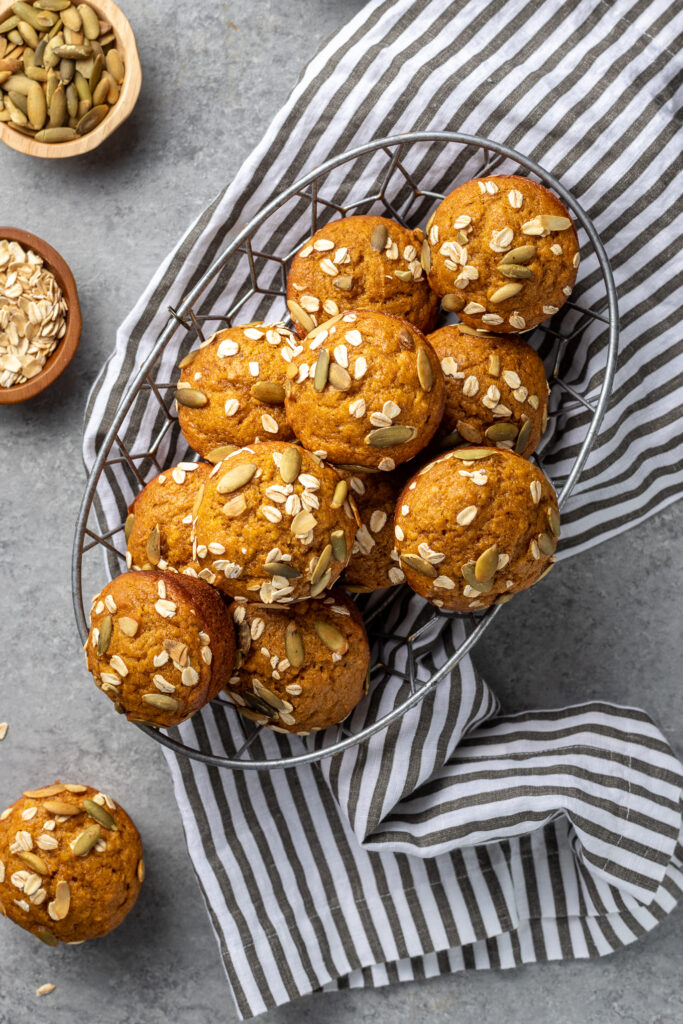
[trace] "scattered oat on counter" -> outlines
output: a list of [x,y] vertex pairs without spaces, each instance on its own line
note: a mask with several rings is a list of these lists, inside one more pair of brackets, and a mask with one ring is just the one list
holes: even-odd
[[8,722],[0,722],[0,742],[5,739],[9,726]]
[[56,989],[56,985],[49,983],[42,985],[36,989],[36,995],[39,996],[47,995]]

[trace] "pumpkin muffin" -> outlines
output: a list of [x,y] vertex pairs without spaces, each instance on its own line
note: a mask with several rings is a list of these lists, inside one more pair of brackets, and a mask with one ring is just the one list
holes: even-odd
[[425,233],[406,228],[390,219],[377,216],[359,215],[333,221],[319,230],[302,247],[293,259],[287,282],[287,303],[296,332],[302,337],[335,314],[354,309],[378,309],[406,320],[424,332],[431,330],[436,322],[438,299],[430,289],[420,262],[420,253]]
[[527,178],[509,175],[500,175],[468,181],[451,192],[441,203],[428,223],[428,239],[422,251],[422,258],[432,289],[441,297],[444,310],[457,313],[462,321],[472,327],[495,333],[528,331],[558,311],[572,292],[580,259],[576,230],[563,203],[545,187]]
[[147,484],[131,504],[126,524],[127,550],[126,562],[129,569],[171,569],[197,576],[197,566],[192,561],[191,527],[194,507],[212,467],[209,463],[183,462],[160,474]]
[[353,494],[361,521],[352,547],[351,558],[342,578],[342,585],[352,593],[365,593],[403,583],[406,577],[398,562],[398,556],[394,541],[394,516],[399,496],[405,484],[407,477],[404,471],[385,474],[344,473]]
[[215,698],[231,674],[234,662],[234,633],[230,617],[219,593],[202,580],[176,573],[143,570],[125,573],[113,580],[93,599],[90,634],[85,647],[88,667],[97,685],[129,720],[164,727],[179,724]]
[[453,450],[425,465],[407,485],[400,498],[395,518],[395,541],[409,586],[438,607],[462,613],[507,601],[512,595],[533,585],[551,569],[560,528],[557,500],[551,484],[534,464],[512,452],[488,447],[472,447]]
[[303,735],[326,728],[344,720],[358,703],[366,691],[369,663],[369,647],[363,620],[355,605],[342,591],[334,590],[322,600],[299,602],[284,609],[268,608],[248,603],[236,603],[232,605],[238,640],[237,667],[225,691],[241,713],[255,722],[283,732],[293,732]]
[[446,384],[446,405],[439,433],[444,446],[457,446],[467,442],[477,444],[490,443],[499,448],[509,448],[528,458],[536,450],[547,422],[547,403],[549,390],[542,361],[536,352],[519,337],[507,335],[482,335],[465,325],[446,325],[430,335],[428,339],[439,357]]
[[334,317],[323,326],[313,330],[303,341],[303,351],[291,362],[286,390],[286,413],[293,430],[304,446],[337,465],[390,471],[414,456],[429,443],[440,422],[444,404],[444,382],[438,359],[424,336],[413,326],[399,318],[375,311],[359,310]]
[[237,450],[216,466],[207,481],[194,526],[194,557],[210,574],[210,583],[231,596],[280,604],[318,596],[333,584],[348,562],[357,526],[357,512],[347,484],[317,456],[294,445],[265,442]]
[[293,436],[286,419],[283,406],[287,363],[301,349],[294,335],[281,323],[254,323],[224,329],[214,335],[180,362],[181,374],[175,395],[181,429],[190,446],[209,461],[217,461],[210,457],[213,450],[231,444],[238,447],[260,440],[276,439],[286,441]]
[[0,914],[4,915],[48,945],[57,946],[59,942],[76,943],[104,936],[121,924],[136,902],[144,876],[144,864],[140,837],[131,819],[109,796],[89,786],[57,783],[40,789],[27,791],[0,815]]

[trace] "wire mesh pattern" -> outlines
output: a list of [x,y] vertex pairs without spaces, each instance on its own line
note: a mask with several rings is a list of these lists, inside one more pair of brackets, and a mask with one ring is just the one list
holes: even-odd
[[[606,409],[615,368],[618,339],[617,299],[609,261],[591,220],[561,184],[533,161],[500,144],[477,137],[447,132],[407,134],[358,147],[328,161],[267,204],[211,263],[181,303],[170,309],[167,323],[124,394],[89,477],[77,523],[72,568],[74,608],[82,643],[88,634],[86,593],[96,593],[110,577],[126,570],[124,524],[128,503],[147,482],[175,462],[192,458],[179,430],[174,398],[178,358],[219,329],[251,320],[286,317],[285,295],[288,265],[307,237],[333,218],[360,213],[384,214],[410,227],[424,226],[431,210],[458,182],[499,170],[533,176],[559,195],[574,215],[582,247],[582,267],[589,268],[583,288],[581,270],[575,291],[585,301],[568,300],[558,315],[535,330],[533,343],[545,361],[551,387],[548,429],[535,459],[554,485],[562,507],[580,476]],[[417,703],[472,649],[501,607],[461,617],[460,642],[433,668],[433,638],[452,626],[453,615],[427,605],[406,630],[401,627],[400,611],[408,599],[406,586],[367,599],[365,617],[372,648],[371,693],[391,676],[402,681],[395,704],[372,717],[354,712],[346,722],[308,738],[264,736],[264,730],[240,716],[230,702],[219,696],[213,706],[224,705],[233,749],[224,757],[183,742],[176,732],[138,726],[169,748],[210,764],[241,769],[271,769],[306,763],[337,753],[387,727]],[[570,456],[559,459],[543,456],[559,430]],[[109,525],[113,501],[120,515],[116,525]],[[577,372],[577,351],[586,372]],[[423,671],[428,657],[432,670]],[[391,620],[391,632],[382,631]]]

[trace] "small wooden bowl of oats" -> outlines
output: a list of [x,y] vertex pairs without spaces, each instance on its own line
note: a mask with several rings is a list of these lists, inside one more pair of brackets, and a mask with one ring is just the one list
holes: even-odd
[[76,285],[72,273],[63,258],[45,241],[25,230],[0,226],[0,404],[19,403],[40,393],[58,378],[72,360],[81,336],[82,318]]

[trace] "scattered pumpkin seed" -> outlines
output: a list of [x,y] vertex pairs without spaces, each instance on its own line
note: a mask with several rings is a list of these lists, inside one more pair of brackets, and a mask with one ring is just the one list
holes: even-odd
[[436,578],[438,573],[434,566],[425,559],[414,553],[401,553],[400,558],[401,562],[409,568],[422,575],[432,578]]
[[302,636],[295,624],[290,622],[287,627],[285,633],[285,649],[288,660],[293,668],[299,668],[303,665],[305,658],[305,650]]
[[260,381],[251,386],[251,394],[256,400],[267,404],[280,405],[284,403],[285,397],[285,390],[283,386],[275,382],[269,381]]
[[423,391],[430,392],[434,383],[434,374],[431,361],[428,353],[426,349],[422,347],[417,351],[417,372],[418,380]]
[[555,537],[559,538],[561,533],[560,517],[558,511],[552,506],[550,506],[547,511],[548,520],[552,532]]
[[316,325],[312,319],[295,300],[287,300],[287,307],[294,321],[298,322],[303,327],[306,332],[310,332]]
[[87,814],[102,826],[107,829],[113,831],[118,831],[118,826],[115,820],[106,808],[92,800],[87,799],[83,801],[82,807]]
[[257,465],[250,463],[244,463],[229,470],[221,477],[217,484],[217,493],[222,494],[233,493],[249,483],[257,472]]
[[500,263],[497,268],[500,273],[504,276],[513,279],[529,279],[534,277],[533,271],[529,268],[523,265],[514,263]]
[[344,655],[348,651],[349,645],[344,635],[338,628],[323,620],[317,619],[314,622],[314,627],[317,634],[326,647],[335,653]]
[[49,929],[45,928],[40,928],[33,933],[38,940],[51,947],[56,947],[59,945],[59,941]]
[[333,551],[332,543],[326,545],[319,557],[313,570],[311,576],[311,584],[315,585],[319,580],[327,571],[330,565]]
[[100,625],[97,646],[97,657],[104,657],[109,647],[113,630],[113,623],[111,614],[107,614],[103,619]]
[[365,443],[376,448],[385,448],[394,446],[404,444],[414,439],[417,434],[417,428],[407,425],[398,424],[387,427],[380,427],[370,432],[365,439]]
[[161,539],[159,526],[155,525],[149,536],[146,547],[147,556],[151,564],[155,566],[158,564],[161,556]]
[[81,809],[77,805],[61,800],[47,800],[43,805],[44,809],[53,815],[69,817],[77,815],[81,813]]
[[493,588],[493,580],[482,581],[478,580],[476,573],[476,563],[472,561],[463,565],[461,569],[461,573],[467,584],[479,593],[484,594],[489,593]]
[[370,244],[372,249],[381,252],[384,250],[388,236],[388,231],[386,225],[382,224],[378,224],[372,231],[370,238]]
[[180,361],[178,364],[178,369],[183,369],[189,367],[194,361],[199,354],[200,350],[196,349],[190,352],[184,357]]
[[293,483],[297,478],[300,472],[302,460],[301,450],[295,446],[289,446],[282,455],[279,468],[281,478],[285,484]]
[[538,537],[538,545],[541,552],[546,555],[550,555],[554,554],[556,546],[556,539],[552,536],[546,533],[541,533]]
[[480,444],[484,438],[480,431],[463,421],[458,420],[456,424],[457,430],[464,440],[476,444]]
[[174,397],[180,405],[190,408],[201,408],[207,405],[208,399],[206,395],[198,389],[190,388],[182,388],[175,391]]
[[84,857],[90,853],[100,838],[101,832],[99,824],[94,824],[85,829],[75,840],[72,845],[72,850],[75,856]]
[[477,582],[487,582],[494,576],[497,569],[499,553],[498,544],[493,544],[482,553],[476,561],[474,571]]
[[345,534],[343,530],[334,530],[330,536],[330,540],[333,554],[336,560],[341,563],[346,563],[348,552],[348,548]]
[[447,293],[441,300],[442,309],[446,312],[459,312],[464,308],[466,301],[464,297],[456,293]]
[[494,304],[497,304],[507,300],[517,295],[522,289],[524,285],[517,283],[509,283],[495,290],[493,294],[489,297],[489,301]]
[[348,495],[349,488],[346,480],[340,480],[335,487],[331,504],[331,509],[338,509],[343,505]]
[[142,695],[142,701],[145,703],[155,707],[160,710],[167,711],[174,711],[178,709],[179,705],[179,701],[175,698],[159,693],[151,693]]
[[40,799],[49,797],[65,791],[66,786],[60,784],[56,784],[44,788],[22,792],[26,798]]
[[310,591],[310,595],[312,598],[316,597],[326,589],[330,582],[331,578],[331,569],[328,569],[317,583],[311,585]]
[[43,859],[34,853],[26,851],[18,851],[15,855],[34,872],[42,876],[46,875],[50,872],[48,866]]
[[289,563],[285,562],[266,562],[263,567],[264,571],[271,575],[284,577],[290,579],[300,578],[302,573]]
[[525,264],[531,261],[536,254],[536,246],[532,245],[524,245],[513,249],[506,253],[502,259],[502,264]]
[[528,419],[524,421],[519,429],[514,449],[517,454],[521,454],[526,448],[530,437],[532,426],[532,421]]
[[451,453],[451,455],[464,461],[477,461],[488,457],[493,454],[491,449],[474,447],[472,448],[454,449]]
[[330,354],[327,349],[322,348],[319,353],[315,368],[314,377],[314,388],[316,392],[322,392],[327,383],[330,365]]
[[237,450],[236,445],[224,445],[211,450],[205,457],[210,462],[215,465],[222,461],[233,452]]
[[330,363],[328,371],[328,383],[337,390],[344,392],[350,390],[352,383],[351,376],[345,368],[336,363]]
[[349,291],[353,285],[353,277],[349,275],[340,275],[331,280],[334,287],[340,290]]
[[425,239],[422,244],[420,262],[425,273],[429,273],[431,270],[431,250],[428,241]]
[[516,425],[512,423],[496,423],[487,428],[485,432],[486,437],[493,442],[514,440],[518,434],[518,429]]

